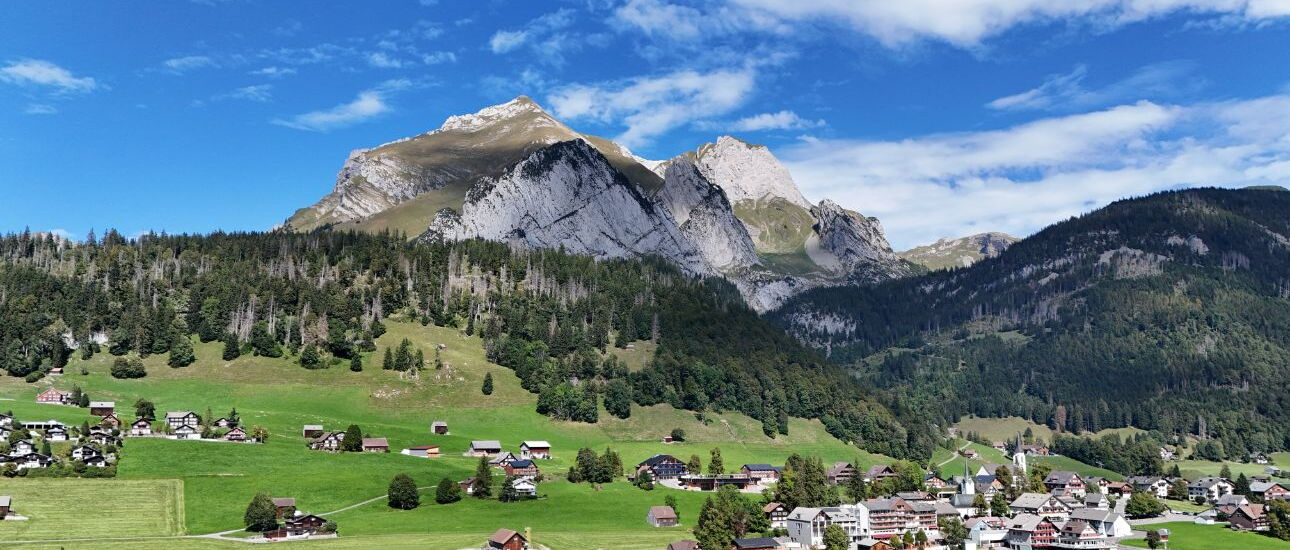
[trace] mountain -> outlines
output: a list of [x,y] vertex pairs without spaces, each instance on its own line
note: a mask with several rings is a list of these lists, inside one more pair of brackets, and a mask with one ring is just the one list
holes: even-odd
[[988,232],[965,237],[940,239],[931,244],[915,247],[897,254],[901,258],[915,264],[923,266],[930,270],[937,270],[968,266],[984,258],[996,256],[1020,239],[1004,233]]
[[426,241],[484,238],[539,248],[556,248],[600,258],[658,255],[673,262],[690,274],[723,276],[734,282],[748,304],[763,312],[799,291],[814,287],[881,280],[909,275],[912,268],[893,253],[877,220],[843,208],[827,200],[815,206],[805,199],[786,169],[766,148],[727,136],[666,161],[646,161],[612,141],[574,131],[525,96],[472,114],[449,117],[438,130],[349,154],[330,193],[314,205],[297,211],[285,224],[286,230],[299,231],[332,228],[372,231],[392,230]]
[[1290,330],[1290,193],[1266,190],[1193,189],[1119,201],[1099,210],[1054,225],[968,267],[871,285],[808,290],[767,317],[837,361],[852,365],[856,376],[903,406],[923,408],[944,423],[964,415],[1018,416],[1072,431],[1132,425],[1161,432],[1213,439],[1221,455],[1242,459],[1247,452],[1290,449]]

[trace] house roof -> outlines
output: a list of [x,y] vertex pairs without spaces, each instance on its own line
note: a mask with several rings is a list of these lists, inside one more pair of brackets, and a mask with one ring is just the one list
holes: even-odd
[[315,425],[305,424],[307,425],[303,425],[303,430],[318,430],[320,431],[324,429],[323,425]]
[[1194,481],[1187,486],[1191,487],[1207,489],[1221,483],[1228,483],[1226,479],[1215,477],[1203,477]]
[[1137,486],[1152,485],[1164,479],[1158,476],[1131,476],[1125,479],[1125,482]]
[[750,538],[734,539],[733,544],[734,548],[741,550],[751,550],[772,549],[779,548],[779,543],[775,539],[766,537],[761,537],[757,538]]
[[808,521],[812,520],[820,514],[821,508],[799,507],[792,510],[787,519],[802,521]]
[[502,447],[500,441],[494,440],[476,440],[471,442],[471,449],[496,449],[500,450]]
[[6,507],[11,505],[11,497],[6,495],[0,495],[0,506],[6,506]]
[[1051,494],[1041,493],[1023,493],[1009,505],[1013,508],[1036,509],[1045,505],[1050,501],[1054,500]]
[[111,401],[91,401],[89,407],[92,408],[114,408],[115,403]]
[[1241,514],[1252,519],[1256,519],[1265,516],[1265,506],[1262,504],[1246,504],[1236,508],[1235,514]]
[[691,540],[682,540],[673,542],[668,545],[667,550],[699,550],[698,542]]
[[432,422],[432,426],[446,426],[448,422],[440,420],[436,420]]
[[289,497],[281,497],[279,498],[273,498],[271,499],[274,505],[278,507],[293,507],[297,504],[295,498]]
[[782,467],[779,467],[763,463],[759,463],[755,464],[746,464],[742,465],[741,469],[746,469],[750,471],[775,471],[777,472],[782,471]]
[[388,447],[389,445],[387,439],[388,438],[381,437],[377,438],[362,438],[362,447]]
[[673,508],[669,506],[653,506],[649,508],[649,515],[656,519],[676,519],[677,516]]
[[1044,517],[1026,513],[1015,515],[1007,523],[1007,528],[1011,530],[1016,530],[1020,531],[1033,532],[1045,519]]
[[534,466],[534,461],[525,459],[523,460],[518,460],[512,461],[508,464],[513,468],[526,468]]
[[1279,486],[1284,489],[1285,485],[1279,482],[1263,481],[1255,481],[1250,483],[1250,488],[1252,492],[1259,493],[1265,492],[1275,486]]
[[1113,511],[1088,507],[1075,509],[1071,514],[1071,519],[1105,523],[1112,522],[1119,518],[1119,515]]
[[166,418],[179,418],[186,417],[190,415],[195,415],[195,413],[188,411],[171,411],[166,413]]
[[779,502],[771,502],[764,505],[762,509],[764,513],[768,513],[773,511],[784,506],[784,504]]
[[1081,520],[1072,520],[1065,522],[1061,529],[1063,532],[1070,533],[1080,533],[1091,528],[1089,524]]
[[1081,479],[1077,473],[1072,471],[1054,471],[1049,474],[1045,480],[1045,483],[1053,483],[1068,484]]
[[680,461],[671,455],[661,454],[656,454],[646,459],[637,465],[639,466],[653,466],[665,461],[671,460],[672,461]]
[[430,445],[428,446],[415,446],[408,448],[414,450],[436,450],[440,448],[436,445]]
[[1219,497],[1217,501],[1217,505],[1234,505],[1238,506],[1249,502],[1245,496],[1234,494],[1227,494]]
[[533,449],[534,448],[550,448],[551,446],[548,441],[536,440],[529,441],[527,440],[522,442],[522,445],[527,448]]
[[891,466],[886,465],[874,465],[869,468],[866,473],[870,477],[876,476],[885,472],[892,472]]
[[498,530],[490,537],[489,542],[492,543],[503,544],[510,540],[517,535],[523,537],[513,530],[503,528]]

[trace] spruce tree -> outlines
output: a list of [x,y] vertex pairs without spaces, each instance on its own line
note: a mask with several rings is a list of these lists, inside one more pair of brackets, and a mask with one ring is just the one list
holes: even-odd
[[350,370],[353,372],[362,372],[362,360],[360,354],[355,353],[351,359],[350,364]]
[[253,498],[249,504],[244,515],[244,522],[247,531],[268,531],[277,528],[276,515],[276,507],[268,494],[258,493]]
[[448,504],[461,500],[461,489],[458,483],[447,477],[443,477],[436,488],[436,502],[440,504]]
[[175,338],[170,350],[170,355],[168,361],[168,365],[175,368],[191,365],[196,359],[192,343],[187,335],[181,335]]
[[223,346],[222,359],[226,361],[230,361],[239,357],[241,353],[240,345],[235,334],[230,333],[225,333],[223,340]]
[[519,500],[519,496],[514,486],[516,478],[508,475],[504,480],[503,484],[500,490],[499,500],[503,502],[513,502]]
[[710,459],[708,467],[708,473],[714,475],[725,473],[721,452],[717,446],[710,450]]
[[399,473],[391,480],[388,491],[388,503],[389,507],[398,509],[407,510],[413,509],[419,506],[419,495],[415,483],[409,475],[403,473]]
[[316,369],[321,367],[322,361],[318,349],[313,345],[308,345],[304,347],[299,359],[301,366],[307,369]]
[[492,497],[492,471],[490,466],[486,457],[480,457],[476,467],[475,476],[471,484],[472,496],[478,499],[487,499]]
[[382,370],[390,370],[394,369],[393,358],[389,347],[386,347],[384,351],[382,362]]
[[486,373],[482,385],[481,390],[484,395],[492,395],[494,388],[493,379],[491,373]]
[[345,431],[345,435],[340,444],[340,450],[346,452],[360,452],[362,449],[362,439],[363,435],[361,429],[358,425],[351,424]]

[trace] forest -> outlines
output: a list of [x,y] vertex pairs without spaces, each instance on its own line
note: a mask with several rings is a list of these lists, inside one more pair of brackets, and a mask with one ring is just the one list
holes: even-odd
[[769,316],[840,363],[852,364],[857,377],[879,388],[897,415],[916,408],[944,423],[968,414],[992,417],[1017,415],[1062,431],[1076,432],[1131,425],[1173,436],[1192,435],[1204,440],[1207,452],[1221,458],[1244,459],[1249,453],[1290,449],[1290,310],[1290,195],[1285,191],[1194,189],[1120,201],[1102,209],[1054,225],[973,266],[870,286],[811,290]]
[[[0,237],[0,360],[9,374],[34,382],[76,354],[108,353],[123,358],[120,376],[139,376],[129,358],[167,353],[169,366],[180,369],[193,362],[192,341],[223,341],[225,359],[245,353],[291,359],[306,368],[362,368],[363,352],[377,352],[374,342],[391,316],[457,329],[484,337],[489,358],[516,371],[526,389],[538,394],[538,411],[562,420],[596,422],[600,403],[610,415],[630,416],[630,405],[666,403],[696,412],[735,410],[761,420],[767,436],[787,432],[787,417],[820,418],[832,434],[872,452],[924,461],[936,443],[926,419],[894,416],[843,370],[780,331],[745,306],[735,288],[723,279],[688,276],[658,258],[597,261],[556,251],[522,250],[497,242],[409,243],[400,235],[321,231],[305,234],[283,232],[194,235],[147,234],[130,240],[110,229],[101,238],[92,233],[81,243],[28,232]],[[638,372],[628,372],[613,351],[644,339],[658,344],[654,360]],[[402,347],[384,352],[383,367],[399,370],[422,367],[430,360]]]

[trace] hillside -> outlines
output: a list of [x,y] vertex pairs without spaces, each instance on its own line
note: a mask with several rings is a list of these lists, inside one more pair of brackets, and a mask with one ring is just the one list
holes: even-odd
[[934,243],[916,247],[898,253],[898,257],[931,270],[936,270],[966,267],[984,258],[995,257],[1020,239],[1004,233],[988,232],[965,237],[940,239]]
[[1125,200],[1050,227],[971,267],[869,286],[810,290],[769,317],[837,360],[856,364],[857,377],[886,391],[890,402],[925,410],[948,425],[968,414],[990,417],[1016,416],[1070,431],[1096,431],[1110,427],[1134,426],[1174,434],[1193,434],[1218,442],[1221,455],[1239,458],[1252,451],[1280,450],[1290,446],[1290,420],[1284,388],[1290,383],[1290,332],[1290,225],[1290,195],[1279,191],[1196,189]]

